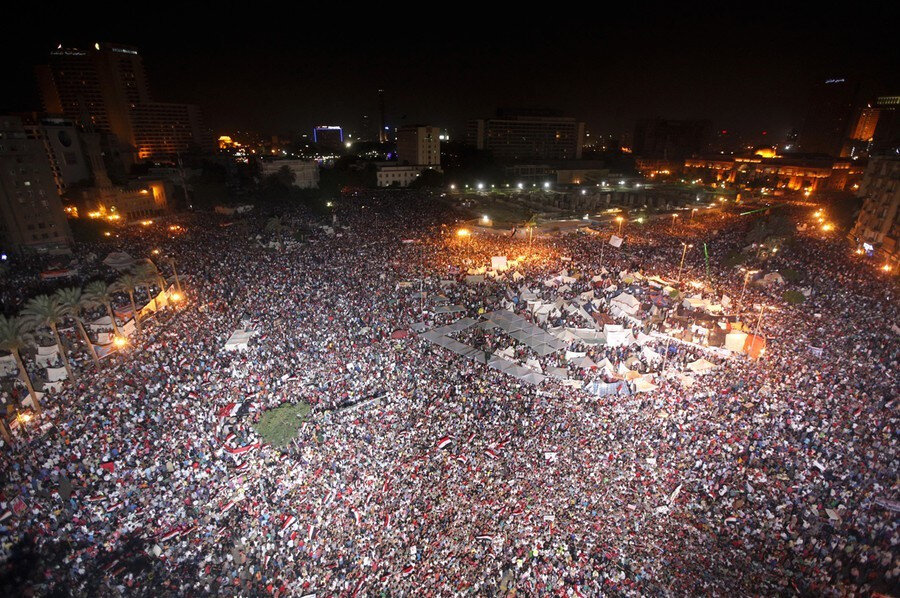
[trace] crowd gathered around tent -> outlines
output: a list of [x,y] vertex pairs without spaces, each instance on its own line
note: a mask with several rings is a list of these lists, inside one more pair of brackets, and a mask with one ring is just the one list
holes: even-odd
[[[456,212],[412,191],[343,196],[326,222],[300,209],[284,213],[275,228],[261,216],[181,216],[178,235],[162,224],[136,228],[101,247],[78,246],[75,253],[93,268],[84,280],[116,280],[103,300],[48,322],[23,276],[3,282],[4,307],[18,304],[42,340],[20,350],[24,374],[13,359],[0,362],[5,402],[33,416],[13,419],[12,437],[0,448],[0,587],[34,595],[115,596],[523,596],[866,595],[900,585],[897,415],[900,305],[896,283],[834,239],[799,233],[788,248],[737,269],[718,257],[743,248],[749,219],[723,212],[673,230],[666,220],[623,231],[624,244],[609,246],[609,232],[524,237],[505,234],[459,235]],[[285,403],[310,405],[294,440],[279,448],[267,443],[256,426],[262,414]],[[158,274],[122,285],[120,263],[100,259],[111,252],[159,262]],[[799,282],[745,285],[749,269],[802,272]],[[161,252],[177,259],[181,301],[174,301],[175,271],[155,256]],[[133,319],[127,343],[91,355],[113,339]],[[804,288],[799,306],[781,300],[786,284]],[[765,352],[743,351],[744,336],[764,338]],[[711,260],[685,244],[707,244]],[[21,381],[41,381],[39,398]],[[728,334],[742,334],[740,346],[727,345]],[[62,306],[64,295],[43,295]],[[784,208],[799,221],[804,210]]]

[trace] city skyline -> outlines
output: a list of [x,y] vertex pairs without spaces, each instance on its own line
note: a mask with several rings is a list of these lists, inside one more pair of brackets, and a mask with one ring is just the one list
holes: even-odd
[[399,26],[386,31],[357,30],[336,25],[289,33],[271,24],[265,29],[229,27],[192,28],[172,23],[173,36],[159,36],[155,26],[125,29],[99,25],[55,31],[52,26],[24,40],[6,40],[5,62],[14,82],[2,98],[2,111],[10,112],[40,109],[34,70],[57,44],[85,47],[99,41],[138,46],[154,90],[154,101],[181,101],[199,104],[209,127],[215,132],[246,130],[268,134],[311,134],[314,126],[323,122],[338,123],[352,134],[360,129],[363,115],[378,123],[378,89],[385,89],[388,124],[392,127],[428,122],[450,130],[456,140],[463,137],[467,120],[489,116],[501,107],[550,107],[587,123],[587,130],[596,135],[630,133],[641,118],[710,119],[717,130],[731,129],[747,137],[766,131],[772,140],[782,140],[790,129],[802,126],[813,85],[819,79],[851,73],[863,80],[864,93],[894,93],[898,77],[888,35],[878,34],[889,18],[871,11],[865,40],[847,35],[845,21],[825,15],[813,20],[746,16],[740,20],[692,15],[611,16],[594,27],[539,32],[512,24],[476,34],[471,27],[426,27],[409,33]]

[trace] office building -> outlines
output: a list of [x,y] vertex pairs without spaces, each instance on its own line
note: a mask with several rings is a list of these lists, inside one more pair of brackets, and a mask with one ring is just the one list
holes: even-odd
[[440,170],[440,139],[441,133],[439,128],[425,125],[413,125],[399,128],[397,132],[397,151],[399,165],[416,165],[425,166]]
[[57,188],[57,184],[47,156],[44,140],[35,134],[33,128],[26,127],[20,116],[0,115],[0,248],[7,251],[45,251],[63,248],[71,242],[71,236]]
[[337,151],[341,150],[344,145],[344,135],[343,130],[340,126],[332,125],[322,125],[314,127],[314,142],[325,148]]
[[636,124],[632,144],[632,152],[635,157],[650,160],[670,161],[676,163],[681,163],[687,158],[702,154],[707,151],[710,142],[711,122],[704,120],[675,120],[655,118],[639,120]]
[[494,118],[472,120],[467,125],[467,142],[478,149],[490,152],[497,161],[514,162],[541,160],[561,160],[580,159],[584,142],[585,124],[551,111],[518,111],[500,110]]
[[37,68],[38,82],[46,114],[65,116],[87,131],[111,137],[112,141],[104,142],[111,147],[119,146],[119,151],[131,160],[170,158],[193,147],[212,148],[211,140],[203,134],[198,107],[189,105],[153,102],[141,56],[136,48],[118,44],[98,43],[87,49],[59,47],[50,52],[48,63]]
[[805,119],[799,133],[798,141],[800,151],[809,154],[824,154],[832,156],[839,156],[851,126],[858,99],[859,87],[855,81],[844,77],[834,77],[817,82],[811,91]]
[[900,265],[900,157],[892,156],[875,156],[870,159],[861,183],[858,194],[864,201],[856,223],[851,233],[859,245],[868,244],[875,255],[890,265],[895,271]]
[[870,151],[874,153],[900,155],[900,113],[900,95],[886,95],[877,97],[874,106],[879,112],[878,120],[874,132]]
[[260,160],[260,171],[263,177],[266,177],[278,174],[283,168],[287,168],[290,172],[293,178],[292,185],[302,189],[313,189],[318,188],[319,178],[318,163],[314,160],[275,158],[264,158]]
[[42,116],[36,113],[19,116],[28,136],[42,141],[55,182],[58,195],[62,196],[71,185],[90,183],[92,176],[91,166],[82,143],[81,135],[74,121],[66,118]]
[[378,187],[407,187],[421,175],[429,167],[411,165],[403,166],[399,166],[389,163],[377,166],[376,179]]

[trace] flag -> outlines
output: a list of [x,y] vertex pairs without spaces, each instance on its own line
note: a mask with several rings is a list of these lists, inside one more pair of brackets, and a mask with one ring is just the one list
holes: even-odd
[[105,495],[95,495],[93,496],[89,497],[85,500],[90,503],[101,502],[107,499]]
[[494,536],[489,534],[485,534],[476,536],[475,537],[476,540],[483,541],[492,542],[494,538]]
[[235,402],[231,402],[226,405],[219,410],[218,417],[223,418],[234,417],[237,413],[241,406],[241,404]]
[[438,449],[443,449],[450,445],[453,441],[450,436],[445,436],[438,440],[437,445],[436,445]]
[[284,521],[280,529],[283,531],[287,529],[292,526],[296,519],[294,515],[289,515]]
[[485,449],[484,452],[488,457],[495,460],[498,459],[498,455],[491,449]]
[[466,456],[461,454],[455,457],[455,460],[459,462],[459,463],[466,464],[468,461]]
[[159,537],[159,541],[167,541],[176,537],[180,535],[181,533],[180,529],[176,527],[164,534]]
[[356,524],[359,525],[361,521],[361,518],[359,513],[356,508],[351,508],[352,511],[355,519]]
[[230,447],[226,446],[225,450],[234,455],[237,454],[242,454],[258,448],[262,445],[258,442],[235,448]]
[[305,541],[310,542],[316,534],[317,530],[317,528],[311,524],[308,524],[307,535],[307,539]]
[[105,470],[111,473],[113,473],[115,469],[115,465],[114,461],[108,461],[100,464],[100,467]]
[[402,570],[402,575],[405,577],[411,574],[414,569],[415,568],[412,565],[408,566]]
[[105,509],[106,513],[110,513],[121,507],[123,503],[119,502],[114,504],[110,505]]
[[385,520],[384,527],[386,528],[390,528],[391,526],[391,516],[392,515],[388,514],[385,516]]

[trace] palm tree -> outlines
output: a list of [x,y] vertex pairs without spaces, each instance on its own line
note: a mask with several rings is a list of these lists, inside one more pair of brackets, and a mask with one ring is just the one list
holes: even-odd
[[140,320],[140,316],[137,310],[134,297],[134,293],[141,283],[140,280],[134,273],[126,272],[112,285],[111,289],[116,292],[125,292],[129,297],[131,304],[138,334],[142,333]]
[[283,230],[284,226],[280,217],[275,216],[271,218],[266,222],[265,229],[266,231],[275,235],[279,233]]
[[0,314],[0,349],[8,351],[13,355],[35,408],[35,412],[40,415],[42,411],[41,406],[21,357],[21,350],[34,344],[34,339],[25,319],[17,317],[6,317]]
[[47,326],[51,330],[54,336],[61,359],[70,379],[75,378],[69,361],[68,356],[58,331],[58,325],[64,322],[66,311],[60,304],[58,298],[45,295],[40,295],[29,299],[21,313],[23,318],[35,328]]
[[179,279],[174,258],[167,256],[161,259],[166,263],[171,266],[175,279],[176,289],[178,293],[182,293],[182,290]]
[[94,346],[87,333],[83,323],[83,312],[90,302],[79,287],[72,287],[59,289],[56,294],[58,300],[66,315],[71,316],[75,321],[83,340],[87,346],[95,366],[99,366],[99,361]]
[[114,312],[112,308],[113,291],[105,281],[101,280],[97,280],[89,283],[85,288],[85,297],[89,305],[104,306],[111,321],[115,336],[120,336]]
[[[136,267],[134,274],[139,281],[141,287],[146,288],[149,299],[153,300],[154,307],[154,311],[158,309],[156,300],[156,296],[152,291],[151,285],[156,281],[158,285],[159,276],[159,272],[153,261],[147,260]],[[164,288],[160,285],[161,290]]]

